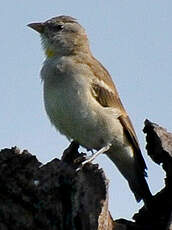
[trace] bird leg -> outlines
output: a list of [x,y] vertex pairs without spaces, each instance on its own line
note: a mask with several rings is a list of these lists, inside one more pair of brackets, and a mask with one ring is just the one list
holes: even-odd
[[94,153],[94,150],[89,148],[85,149],[88,151],[86,152],[91,152],[91,157]]
[[78,171],[86,164],[91,162],[99,155],[103,153],[104,153],[110,149],[111,145],[112,144],[107,144],[107,145],[103,147],[99,150],[86,160],[81,163],[81,167],[77,168],[76,172],[77,171]]

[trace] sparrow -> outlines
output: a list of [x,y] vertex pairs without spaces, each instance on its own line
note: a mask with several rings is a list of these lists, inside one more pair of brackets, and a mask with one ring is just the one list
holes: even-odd
[[128,182],[130,188],[134,194],[137,201],[143,200],[148,205],[152,196],[145,178],[146,176],[146,165],[142,155],[134,129],[130,119],[126,111],[123,106],[116,88],[109,73],[101,63],[93,56],[89,46],[88,38],[84,28],[79,24],[75,18],[62,15],[63,16],[54,17],[44,22],[34,23],[28,24],[29,27],[39,32],[44,52],[46,57],[41,70],[41,77],[43,84],[44,99],[45,109],[51,122],[60,133],[64,135],[70,140],[74,140],[87,149],[97,150],[97,153],[90,159],[93,160],[99,153],[105,153],[117,167]]

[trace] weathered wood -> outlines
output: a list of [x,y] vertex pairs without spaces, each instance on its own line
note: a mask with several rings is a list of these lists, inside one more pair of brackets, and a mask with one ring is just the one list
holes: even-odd
[[58,230],[147,230],[171,230],[172,196],[172,134],[156,124],[146,120],[144,131],[146,135],[147,144],[146,148],[153,161],[162,165],[163,170],[166,172],[165,187],[155,195],[152,210],[148,210],[144,207],[133,217],[134,222],[122,219],[113,221],[108,210],[108,186],[109,182],[106,178],[104,173],[97,165],[91,164],[87,164],[79,171],[76,170],[85,157],[84,153],[78,153],[78,144],[73,142],[64,152],[61,160],[55,159],[44,165],[39,162],[36,157],[25,151],[21,153],[16,147],[11,149],[5,149],[0,152],[0,230]]
[[65,151],[61,161],[57,159],[55,159],[45,165],[43,165],[33,156],[26,151],[21,153],[15,148],[2,150],[0,154],[0,230],[13,229],[53,230],[57,229],[65,230],[69,229],[73,230],[77,229],[84,230],[93,230],[97,229],[102,230],[113,230],[113,222],[108,210],[108,182],[102,170],[96,165],[88,164],[81,170],[76,173],[76,168],[78,167],[81,160],[83,160],[83,156],[77,152],[78,146],[76,143],[72,143],[69,148]]

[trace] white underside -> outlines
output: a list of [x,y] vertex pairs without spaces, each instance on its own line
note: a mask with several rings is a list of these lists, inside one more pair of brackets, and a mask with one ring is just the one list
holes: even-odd
[[[61,67],[59,73],[54,69],[47,68],[48,64],[44,66],[41,72],[44,86],[44,98],[45,108],[51,122],[59,132],[63,134],[68,138],[79,142],[84,147],[88,149],[96,149],[98,150],[110,143],[112,144],[111,151],[108,151],[107,154],[117,166],[121,172],[126,178],[129,177],[128,172],[130,169],[131,178],[135,172],[133,171],[134,167],[133,150],[124,137],[123,128],[118,118],[120,114],[117,109],[113,108],[102,107],[93,97],[89,89],[89,79],[82,75],[81,73],[79,77],[77,71],[70,71],[70,64],[68,67],[69,71],[61,71],[65,68],[61,63],[57,63],[54,68]],[[90,79],[92,77],[90,72]],[[84,66],[83,71],[84,73]]]
[[[42,71],[42,75],[46,74],[46,79],[44,76],[41,77],[44,79],[44,97],[45,107],[48,115],[51,121],[60,132],[65,135],[69,138],[76,140],[85,147],[93,149],[99,149],[104,145],[112,141],[112,139],[117,142],[122,143],[123,135],[122,126],[118,120],[119,112],[117,109],[107,108],[102,107],[93,97],[90,91],[89,86],[89,80],[85,76],[74,71],[72,73],[67,71],[63,72],[58,72],[57,77],[53,70],[47,73],[45,66]],[[55,66],[59,66],[63,65],[61,63]],[[50,77],[47,77],[49,73]]]

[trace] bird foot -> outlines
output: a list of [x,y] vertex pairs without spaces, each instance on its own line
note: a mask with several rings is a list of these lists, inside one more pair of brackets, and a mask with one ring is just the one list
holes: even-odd
[[112,144],[109,144],[103,147],[95,153],[90,157],[81,163],[81,166],[76,169],[76,171],[78,171],[86,164],[91,162],[99,155],[103,153],[104,153],[110,149],[111,145]]

